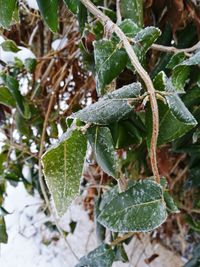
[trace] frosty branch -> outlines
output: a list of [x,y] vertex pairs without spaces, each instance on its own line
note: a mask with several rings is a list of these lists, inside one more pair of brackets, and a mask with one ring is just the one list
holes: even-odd
[[150,101],[152,112],[153,125],[150,149],[150,156],[152,171],[155,178],[158,183],[160,183],[160,178],[157,165],[156,152],[157,143],[159,128],[159,122],[158,107],[157,102],[156,95],[152,81],[145,69],[143,68],[138,59],[128,39],[121,29],[108,17],[104,14],[89,0],[81,0],[81,1],[91,13],[101,21],[104,25],[106,27],[110,29],[115,32],[120,39],[130,59],[132,64],[144,82],[146,86],[147,90],[149,94]]

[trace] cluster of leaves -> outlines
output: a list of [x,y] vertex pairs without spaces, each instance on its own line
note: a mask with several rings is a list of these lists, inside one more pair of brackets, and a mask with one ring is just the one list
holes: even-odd
[[[60,216],[64,214],[74,198],[79,194],[80,181],[83,175],[84,163],[87,156],[87,143],[91,146],[96,161],[103,171],[112,178],[110,183],[111,189],[98,196],[95,208],[97,228],[101,233],[99,237],[102,243],[99,247],[81,259],[77,266],[111,266],[114,261],[120,260],[126,262],[128,259],[122,243],[105,244],[105,234],[106,230],[111,232],[111,236],[116,238],[121,233],[147,232],[159,227],[167,218],[169,213],[177,213],[178,209],[168,191],[168,186],[165,178],[161,178],[161,185],[155,182],[147,161],[152,133],[152,113],[145,88],[118,37],[114,34],[108,32],[98,20],[93,20],[91,15],[80,1],[70,1],[64,0],[70,10],[77,15],[82,35],[80,47],[82,51],[83,61],[87,69],[91,70],[96,80],[96,90],[98,97],[98,101],[72,114],[67,118],[66,125],[67,130],[61,137],[58,142],[48,149],[42,158],[43,167],[47,185],[54,201],[57,211]],[[197,31],[193,23],[194,35],[189,34],[191,25],[187,26],[174,37],[175,31],[168,25],[162,34],[158,27],[160,18],[156,18],[153,26],[143,27],[144,21],[142,1],[122,0],[121,6],[122,21],[118,25],[132,45],[134,51],[143,67],[149,71],[156,91],[159,113],[159,125],[158,148],[170,143],[169,149],[176,155],[184,152],[187,156],[188,176],[183,187],[177,190],[177,203],[187,205],[182,199],[184,195],[183,190],[195,195],[192,205],[194,209],[199,209],[199,194],[199,128],[200,114],[199,109],[200,93],[199,74],[200,54],[198,48],[189,54],[181,51],[176,53],[161,53],[150,49],[155,42],[163,45],[167,45],[176,39],[177,49],[183,45],[191,46],[197,42]],[[20,94],[18,82],[10,74],[16,72],[15,66],[1,75],[3,85],[0,89],[1,103],[11,108],[15,108],[16,124],[19,119],[18,129],[23,136],[29,137],[26,125],[23,131],[19,128],[23,126],[23,120],[32,120],[30,125],[41,128],[41,124],[33,122],[39,111]],[[45,1],[37,0],[42,16],[52,31],[56,31],[58,27],[58,1]],[[16,1],[12,1],[12,6],[0,1],[0,10],[8,8],[9,12],[3,14],[0,24],[7,28],[12,21],[16,6]],[[198,232],[200,228],[197,217],[190,214],[185,218],[191,229]],[[112,1],[109,5],[103,8],[107,16],[116,23],[115,5]],[[34,73],[34,61],[29,59],[20,67]],[[17,47],[10,41],[3,44],[3,49],[8,49],[17,52]],[[2,173],[6,155],[6,148],[2,153]],[[94,3],[101,6],[103,1],[94,1]],[[2,229],[6,228],[2,217]],[[173,183],[173,179],[167,181]]]

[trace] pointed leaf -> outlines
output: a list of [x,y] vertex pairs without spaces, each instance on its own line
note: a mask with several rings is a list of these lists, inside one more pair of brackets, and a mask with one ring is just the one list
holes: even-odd
[[[157,40],[161,33],[161,32],[158,28],[152,27],[146,27],[138,32],[134,37],[134,42],[136,43],[132,46],[139,60],[142,64],[144,64],[146,55],[146,53],[154,42]],[[133,67],[131,61],[128,59],[127,67],[132,70],[133,70]]]
[[41,13],[45,21],[49,27],[53,32],[56,32],[58,29],[58,0],[36,0],[39,7]]
[[124,69],[126,65],[127,61],[127,56],[126,52],[122,49],[119,49],[119,48],[115,43],[110,40],[101,40],[94,42],[94,54],[96,70],[97,90],[98,95],[102,95],[106,93],[106,91],[107,91],[105,87],[111,83]]
[[12,21],[12,19],[16,4],[16,0],[11,0],[7,1],[3,0],[0,0],[0,27],[8,28],[10,25]]
[[186,57],[184,52],[179,52],[181,53],[177,53],[172,56],[169,62],[166,66],[166,68],[171,69],[173,69],[178,65],[183,62]]
[[95,155],[96,160],[99,165],[103,170],[105,172],[110,176],[117,178],[117,170],[116,163],[115,150],[113,145],[113,141],[111,133],[108,127],[104,127],[94,126],[96,127],[89,128],[87,132],[88,139],[91,145]]
[[129,262],[128,256],[124,248],[123,244],[120,244],[116,246],[115,249],[115,261],[120,261],[124,263]]
[[134,102],[134,98],[138,97],[140,93],[141,89],[141,84],[139,83],[132,83],[104,96],[104,97],[99,99],[99,101],[81,110],[76,113],[72,114],[72,117],[80,119],[81,121],[94,123],[95,124],[103,125],[107,125],[112,123],[116,121],[118,121],[128,114],[133,110]]
[[139,32],[136,35],[134,39],[136,43],[140,42],[140,47],[142,47],[142,50],[146,52],[151,46],[158,38],[161,34],[161,31],[157,28],[150,26],[152,27],[147,27],[143,29]]
[[82,174],[87,145],[86,137],[78,130],[74,130],[71,128],[63,135],[60,141],[56,145],[51,148],[43,155],[42,160],[46,181],[53,198],[57,211],[60,216],[64,214],[74,198],[78,195],[79,191],[80,178]]
[[4,51],[10,51],[16,53],[19,51],[20,51],[20,50],[14,41],[10,40],[8,40],[4,41],[2,44],[1,42],[1,47],[2,47]]
[[76,267],[83,267],[87,266],[92,267],[111,267],[115,257],[115,253],[114,252],[110,246],[106,244],[102,244],[102,245],[98,247],[87,255],[88,256],[83,257],[80,259],[80,263],[75,266]]
[[36,59],[32,58],[29,58],[25,59],[25,60],[24,64],[26,69],[29,73],[33,73],[36,67],[37,63]]
[[106,205],[100,214],[98,218],[99,222],[110,230],[116,232],[144,232],[151,231],[159,226],[166,220],[167,216],[166,206],[163,197],[163,192],[162,187],[151,179],[145,179],[145,180],[137,182],[127,190],[121,193],[119,193]]
[[13,107],[13,109],[16,105],[15,104],[15,100],[10,92],[7,87],[0,87],[0,103],[5,105],[9,107]]
[[[167,105],[160,101],[159,102],[159,127],[158,146],[165,143],[169,142],[183,135],[194,127],[198,123],[193,116],[189,111],[180,98],[177,93],[170,80],[166,76],[164,72],[160,72],[154,80],[154,85],[156,90],[165,91],[169,93],[169,95],[165,96],[166,101]],[[146,114],[146,118],[147,128],[149,129],[148,134],[147,143],[150,144],[151,132],[152,127],[151,110],[149,109]]]

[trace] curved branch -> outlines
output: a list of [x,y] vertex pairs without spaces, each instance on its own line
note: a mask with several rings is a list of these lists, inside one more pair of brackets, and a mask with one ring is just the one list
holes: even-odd
[[104,14],[89,0],[81,0],[81,1],[90,12],[96,17],[100,20],[101,20],[105,27],[106,27],[113,30],[120,39],[130,59],[132,64],[144,82],[146,86],[149,95],[152,112],[153,125],[150,149],[150,156],[152,171],[155,178],[158,183],[160,183],[160,178],[157,165],[156,153],[157,141],[159,129],[159,121],[158,108],[156,96],[153,84],[150,77],[144,68],[143,68],[138,59],[128,39],[121,29],[114,23],[113,23],[111,19]]

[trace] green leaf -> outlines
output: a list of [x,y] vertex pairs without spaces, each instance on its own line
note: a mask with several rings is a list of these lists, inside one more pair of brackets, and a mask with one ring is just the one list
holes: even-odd
[[130,38],[134,38],[135,36],[141,29],[133,20],[129,19],[126,19],[122,21],[119,26],[123,32],[124,32],[126,36]]
[[49,27],[53,32],[57,32],[58,28],[58,0],[36,0],[43,18]]
[[[141,63],[144,64],[146,55],[146,53],[153,43],[157,40],[161,33],[161,32],[158,28],[152,27],[146,27],[146,28],[141,30],[134,36],[134,40],[135,44],[132,47],[138,58]],[[133,67],[131,61],[128,59],[127,67],[132,70],[133,70]]]
[[87,130],[87,136],[90,143],[94,152],[96,160],[99,165],[103,170],[105,172],[110,176],[117,178],[117,172],[116,161],[115,150],[113,145],[113,141],[111,133],[108,127],[104,127],[94,126],[96,127],[92,127]]
[[78,7],[78,12],[77,17],[78,19],[79,27],[81,34],[83,33],[85,28],[85,24],[87,23],[88,13],[87,9],[79,0]]
[[[158,146],[165,143],[169,142],[183,135],[194,127],[198,123],[193,116],[187,108],[179,97],[177,93],[170,80],[166,76],[164,72],[160,72],[154,80],[154,85],[155,89],[161,91],[165,90],[169,95],[165,96],[166,101],[167,105],[160,101],[158,101],[159,111],[159,127]],[[146,125],[149,130],[148,132],[147,143],[150,144],[150,141],[152,129],[152,117],[151,119],[152,114],[149,108],[146,113]]]
[[146,179],[136,183],[128,189],[122,193],[118,193],[103,209],[98,218],[99,222],[110,230],[116,232],[144,232],[151,231],[159,226],[166,220],[167,216],[166,206],[163,197],[163,191],[162,187],[151,179]]
[[100,224],[97,220],[97,218],[100,212],[99,206],[101,199],[101,197],[95,197],[94,200],[94,219],[96,231],[97,242],[100,244],[105,240],[106,232],[106,228]]
[[129,262],[128,256],[124,248],[123,244],[120,244],[116,246],[115,249],[115,261],[120,261],[124,263]]
[[164,198],[166,205],[167,211],[170,213],[178,213],[180,212],[173,199],[169,193],[168,191],[164,191]]
[[16,4],[16,0],[11,0],[7,1],[3,0],[0,0],[0,27],[8,28],[10,25],[12,21],[12,19]]
[[182,65],[183,66],[191,66],[200,64],[200,51],[197,52],[190,57],[189,59],[185,60],[178,65],[178,66]]
[[7,236],[5,221],[3,216],[0,216],[0,243],[7,243],[8,239],[8,234]]
[[171,59],[167,66],[167,68],[173,69],[172,76],[172,82],[177,89],[178,92],[183,93],[184,93],[184,88],[185,84],[189,81],[190,71],[190,66],[196,65],[200,64],[200,52],[198,52],[193,55],[188,59],[184,60],[185,59],[185,55],[182,51],[181,53],[175,54]]
[[166,205],[166,206],[168,213],[178,213],[180,212],[176,205],[175,205],[174,201],[167,188],[168,184],[166,179],[167,178],[163,177],[161,179],[161,184],[163,188],[163,192],[164,192],[163,194]]
[[173,70],[172,75],[172,82],[175,87],[176,88],[178,93],[185,93],[185,92],[184,88],[186,84],[189,80],[190,70],[189,66],[184,66],[180,65],[182,66],[178,66]]
[[0,87],[0,103],[5,105],[9,107],[13,107],[14,109],[15,105],[16,107],[15,100],[10,92],[7,87]]
[[20,50],[14,41],[10,40],[8,40],[4,41],[2,44],[1,42],[1,47],[2,47],[4,51],[10,51],[15,53],[19,51],[20,51]]
[[121,13],[124,18],[128,18],[133,20],[139,27],[142,27],[143,25],[143,1],[139,0],[122,0],[120,1]]
[[16,102],[16,105],[19,111],[24,118],[30,118],[30,113],[28,105],[25,101],[24,97],[21,94],[19,88],[19,84],[17,80],[13,77],[10,75],[2,74],[1,77],[2,78],[5,85],[9,90]]
[[139,32],[136,35],[134,39],[137,45],[137,43],[139,43],[139,47],[138,48],[142,49],[142,51],[146,52],[151,46],[158,38],[161,34],[161,31],[157,28],[151,26],[143,29]]
[[110,40],[100,40],[94,42],[94,54],[96,70],[97,91],[98,95],[102,95],[106,93],[107,91],[106,86],[110,84],[124,69],[126,65],[127,61],[127,55],[124,49],[120,49],[119,46]]
[[179,52],[181,53],[177,53],[172,56],[169,62],[166,66],[166,68],[171,69],[173,69],[178,65],[183,62],[186,57],[184,52]]
[[25,63],[24,64],[26,69],[29,73],[33,73],[35,70],[37,63],[36,59],[32,58],[27,58],[26,60],[25,58]]
[[67,6],[70,11],[76,14],[78,10],[78,8],[79,0],[64,0],[64,2],[65,2]]
[[75,266],[76,267],[83,267],[87,266],[92,267],[111,267],[115,257],[115,253],[114,252],[110,246],[106,244],[103,244],[101,245],[87,255],[88,256],[83,257],[80,259],[80,263]]
[[84,122],[90,122],[95,124],[104,125],[108,125],[116,121],[118,121],[128,114],[132,112],[134,104],[134,99],[139,96],[141,89],[141,83],[132,83],[110,93],[99,99],[99,101],[81,110],[76,113],[72,114],[72,118],[77,118]]
[[78,195],[79,191],[80,178],[82,174],[84,162],[87,146],[87,141],[85,136],[79,130],[70,128],[62,137],[58,143],[47,151],[43,156],[42,159],[46,181],[53,198],[57,211],[60,216],[64,214],[74,198]]
[[2,151],[0,154],[0,175],[2,175],[4,171],[4,164],[7,160],[7,153],[8,155],[7,151]]
[[118,149],[134,144],[140,144],[142,141],[142,134],[140,130],[137,127],[131,119],[126,119],[128,120],[124,120],[117,122],[116,122],[110,125],[109,127],[111,131],[114,142],[115,148]]

